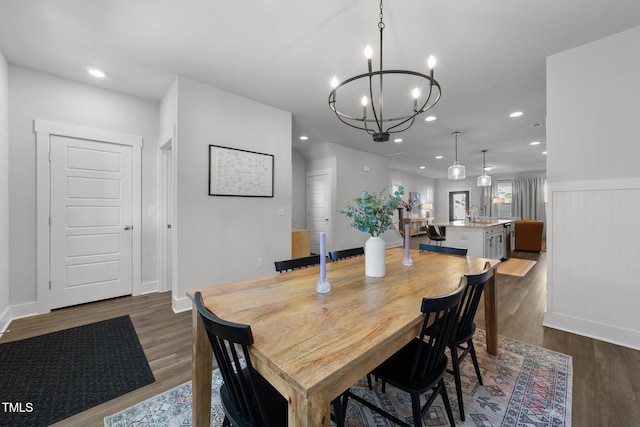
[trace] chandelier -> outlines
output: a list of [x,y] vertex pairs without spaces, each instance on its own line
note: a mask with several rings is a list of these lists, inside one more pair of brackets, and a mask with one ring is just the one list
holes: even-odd
[[482,150],[483,156],[483,164],[482,175],[477,178],[477,186],[491,186],[491,177],[486,174],[486,170],[485,155],[487,151],[486,149]]
[[459,164],[457,154],[457,137],[461,133],[457,131],[452,133],[455,139],[455,160],[452,166],[448,167],[448,179],[453,180],[460,180],[465,179],[466,175],[466,171],[465,166]]
[[[440,85],[434,78],[435,57],[430,56],[426,64],[430,70],[428,75],[416,71],[398,70],[383,70],[383,31],[385,27],[383,20],[383,5],[381,0],[378,26],[380,35],[379,64],[379,71],[373,71],[372,64],[373,50],[369,45],[365,49],[365,55],[368,65],[368,72],[352,77],[340,82],[334,76],[331,83],[333,88],[329,96],[329,106],[339,120],[351,127],[365,131],[372,136],[375,142],[385,142],[389,140],[390,134],[404,131],[410,128],[418,115],[427,111],[437,103],[441,95]],[[384,76],[388,77],[387,83],[393,83],[391,94],[396,95],[404,90],[411,84],[416,84],[410,94],[413,100],[398,100],[389,96],[386,100],[388,106],[398,108],[399,112],[391,114],[384,110],[385,99],[383,90]],[[361,113],[355,102],[347,101],[346,105],[340,104],[343,109],[338,107],[338,92],[343,93],[339,98],[349,100],[352,96],[357,97],[367,92],[361,99]]]

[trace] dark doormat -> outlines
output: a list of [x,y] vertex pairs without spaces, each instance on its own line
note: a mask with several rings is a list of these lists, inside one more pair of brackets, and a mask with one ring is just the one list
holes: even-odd
[[117,318],[0,345],[0,426],[47,426],[155,381],[129,315]]

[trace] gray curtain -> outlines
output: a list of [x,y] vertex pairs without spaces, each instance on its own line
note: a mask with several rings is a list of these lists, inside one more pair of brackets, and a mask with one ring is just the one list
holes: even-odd
[[[535,178],[518,178],[513,180],[512,211],[512,215],[521,217],[522,219],[533,220],[539,220],[544,221],[546,230],[546,219],[544,197],[544,191],[545,177],[537,177]],[[543,235],[546,233],[543,230]]]

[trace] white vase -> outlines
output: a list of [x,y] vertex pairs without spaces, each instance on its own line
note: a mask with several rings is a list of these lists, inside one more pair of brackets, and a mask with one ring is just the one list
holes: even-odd
[[365,272],[366,276],[375,277],[384,277],[386,273],[386,242],[379,236],[375,237],[371,236],[365,243]]

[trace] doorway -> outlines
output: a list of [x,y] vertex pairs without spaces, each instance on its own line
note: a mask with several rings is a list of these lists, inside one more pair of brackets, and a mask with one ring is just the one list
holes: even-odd
[[63,123],[35,119],[37,158],[37,304],[39,313],[50,309],[79,304],[124,295],[141,293],[141,159],[142,137]]
[[174,225],[173,217],[174,201],[174,177],[172,140],[169,140],[160,147],[160,191],[161,199],[160,203],[161,211],[160,225],[161,245],[160,270],[161,283],[160,288],[161,291],[173,291],[173,247],[174,233],[173,229]]
[[331,234],[332,209],[331,172],[329,169],[307,172],[306,200],[307,212],[307,218],[306,225],[310,232],[310,252],[316,254],[320,254],[320,233],[324,231],[325,235],[326,250],[329,251],[332,247],[332,232]]

